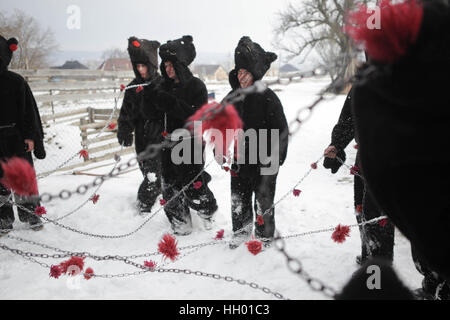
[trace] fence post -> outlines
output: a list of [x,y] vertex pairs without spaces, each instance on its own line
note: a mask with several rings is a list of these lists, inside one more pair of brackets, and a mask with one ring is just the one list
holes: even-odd
[[[80,128],[81,133],[80,134],[82,139],[81,146],[82,144],[82,149],[87,150],[88,150],[88,146],[87,139],[88,138],[87,133],[87,129],[83,128],[82,130],[81,127]],[[88,123],[89,121],[83,117],[84,118],[80,118],[80,125],[81,126]],[[89,161],[89,152],[87,158],[83,158],[85,163],[88,159]]]
[[92,107],[88,107],[87,110],[88,108],[88,113],[89,123],[94,123],[95,121],[94,115],[94,111]]
[[[52,114],[54,117],[55,113],[54,108],[54,103],[52,98],[51,103]],[[51,96],[52,94],[53,96],[53,91],[51,88],[49,92]],[[53,119],[54,123],[56,123],[56,119],[55,118]]]

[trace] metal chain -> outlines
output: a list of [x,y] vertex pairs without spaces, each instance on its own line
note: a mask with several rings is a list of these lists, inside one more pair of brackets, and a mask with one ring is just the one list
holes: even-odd
[[[87,236],[96,238],[109,239],[116,239],[128,237],[136,233],[140,230],[157,214],[165,208],[161,206],[161,207],[148,217],[142,224],[132,231],[125,234],[115,235],[109,235],[95,234],[83,231],[78,230],[69,226],[64,225],[56,221],[43,216],[41,216],[42,219],[57,226],[73,232]],[[169,200],[167,200],[166,205],[169,204],[182,194],[201,176],[203,172],[214,160],[211,160],[196,176]],[[10,201],[9,202],[16,205],[23,210],[31,214],[37,215],[35,213],[27,208],[16,202]],[[122,167],[120,165],[116,170]],[[105,180],[101,180],[102,184]],[[5,230],[0,230],[0,231],[7,231]],[[114,170],[110,173],[112,174]]]
[[[25,239],[8,234],[4,237],[11,239],[41,247],[47,249],[65,254],[61,257],[71,256],[88,257],[97,261],[110,260],[120,260],[129,259],[133,260],[139,258],[161,255],[160,252],[145,253],[126,256],[114,255],[109,255],[101,256],[92,254],[88,252],[74,252],[61,249],[31,240]],[[182,251],[191,249],[198,250],[205,247],[222,244],[227,244],[231,242],[231,240],[225,241],[214,240],[214,241],[180,247],[178,250]],[[314,234],[333,232],[335,228],[325,228],[323,229],[316,230],[280,237],[285,240]],[[363,222],[347,226],[353,228],[375,223],[376,223],[388,217],[386,216],[382,216]],[[43,258],[61,258],[57,255],[39,254],[29,254],[32,256]]]
[[[249,282],[242,279],[237,279],[233,277],[199,271],[195,271],[188,269],[166,268],[158,267],[153,269],[142,264],[137,263],[124,258],[120,258],[117,256],[107,256],[102,260],[119,260],[129,265],[131,265],[142,270],[140,271],[117,274],[91,274],[92,277],[104,278],[108,279],[113,278],[121,278],[140,275],[150,272],[183,274],[216,279],[217,280],[223,280],[229,282],[235,282],[241,285],[244,285],[256,290],[260,290],[267,294],[271,294],[278,299],[289,300],[282,295],[268,288],[260,285],[254,282]],[[51,266],[47,264],[40,262],[32,257],[50,258],[64,258],[71,255],[57,255],[35,254],[16,249],[12,249],[4,245],[0,245],[1,249],[7,250],[28,260],[38,264],[45,268],[49,269]],[[176,262],[182,258],[199,250],[201,248],[197,248],[187,253],[175,260]]]

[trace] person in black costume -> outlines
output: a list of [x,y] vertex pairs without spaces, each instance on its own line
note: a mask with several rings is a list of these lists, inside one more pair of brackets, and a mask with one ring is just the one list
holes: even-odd
[[[348,94],[340,115],[338,122],[334,127],[332,131],[332,137],[330,146],[325,151],[324,167],[331,170],[334,175],[342,165],[346,158],[345,149],[348,145],[355,137],[354,123],[351,111],[352,95],[353,89]],[[368,224],[360,226],[361,246],[361,255],[357,257],[357,263],[360,265],[366,261],[368,257],[376,257],[383,258],[391,262],[393,259],[394,239],[395,227],[388,219],[385,224]],[[356,218],[359,224],[384,215],[384,213],[378,208],[363,179],[364,174],[360,169],[359,152],[357,152],[355,166],[353,167],[354,173],[354,207],[357,214]]]
[[[233,234],[233,239],[229,246],[234,249],[251,236],[253,221],[255,221],[255,237],[264,242],[265,246],[269,246],[273,239],[275,228],[275,214],[273,204],[279,166],[283,164],[287,156],[288,142],[288,126],[281,102],[275,93],[269,88],[262,93],[256,93],[246,96],[244,100],[234,104],[243,122],[244,132],[255,130],[258,135],[261,129],[269,131],[267,135],[267,155],[276,159],[276,170],[267,174],[263,172],[266,166],[265,161],[261,158],[259,136],[255,150],[258,154],[256,162],[252,164],[249,143],[243,140],[245,156],[245,163],[237,163],[237,168],[231,178],[231,203]],[[270,67],[271,63],[278,57],[273,53],[265,51],[248,37],[242,37],[235,50],[235,69],[230,72],[229,77],[232,93],[239,88],[245,88],[251,85],[256,81],[261,80]],[[271,145],[272,140],[271,135],[273,129],[279,131],[279,138],[272,147]],[[255,194],[254,213],[252,206],[252,198]],[[275,154],[270,154],[271,150]],[[236,162],[232,167],[236,167]]]
[[[5,161],[13,157],[18,157],[26,159],[33,166],[33,160],[31,152],[39,159],[44,159],[46,155],[43,142],[44,135],[37,105],[31,90],[27,82],[19,75],[8,70],[8,66],[12,58],[13,51],[17,49],[18,41],[14,38],[7,40],[2,36],[0,36],[0,99],[1,103],[0,112],[0,160]],[[21,205],[25,208],[18,207],[18,214],[20,221],[28,223],[35,230],[43,229],[40,217],[34,213],[35,209],[41,204],[34,202],[29,202]],[[5,231],[12,230],[14,219],[13,207],[8,203],[0,203],[0,229]],[[9,197],[10,191],[0,183],[0,195]],[[0,172],[0,179],[4,173]]]
[[[193,76],[188,67],[195,59],[196,53],[192,37],[188,35],[181,38],[169,41],[161,46],[159,53],[162,60],[160,68],[163,79],[161,85],[155,88],[149,87],[144,88],[145,99],[143,109],[147,119],[156,119],[164,124],[164,135],[168,140],[177,129],[182,129],[189,117],[193,115],[200,107],[207,103],[207,90],[205,84],[199,79]],[[168,201],[164,208],[167,217],[175,234],[182,235],[189,235],[192,231],[192,220],[189,209],[195,210],[204,223],[206,229],[212,228],[213,216],[218,208],[215,198],[208,185],[212,177],[204,171],[204,161],[203,156],[204,142],[189,136],[191,151],[191,160],[177,164],[172,157],[178,145],[162,149],[162,191],[164,200]],[[146,103],[155,99],[155,104]],[[180,194],[176,198],[172,199],[176,194]],[[181,192],[186,185],[187,189]],[[196,158],[201,160],[195,162]]]
[[[118,130],[117,137],[120,144],[127,147],[132,145],[134,132],[135,148],[137,154],[143,152],[148,144],[158,143],[162,141],[163,123],[158,119],[150,118],[145,120],[141,109],[144,96],[140,89],[134,89],[126,90],[118,121]],[[134,37],[128,38],[128,51],[136,78],[128,85],[131,86],[151,82],[150,87],[154,87],[162,81],[161,77],[158,73],[158,57],[157,53],[160,43],[156,41],[151,41]],[[139,166],[144,178],[138,190],[137,198],[138,202],[137,206],[141,214],[149,212],[154,204],[161,191],[161,162],[159,156],[139,162]],[[151,104],[155,101],[147,101],[147,104]]]

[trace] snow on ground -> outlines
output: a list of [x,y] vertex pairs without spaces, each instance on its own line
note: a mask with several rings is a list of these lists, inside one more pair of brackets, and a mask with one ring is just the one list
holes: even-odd
[[[275,299],[272,295],[236,283],[191,275],[168,273],[154,273],[113,279],[97,278],[86,281],[79,276],[72,280],[65,276],[57,280],[48,276],[49,270],[6,251],[0,251],[0,298],[5,299]],[[289,271],[284,258],[275,248],[268,249],[256,256],[251,255],[244,245],[233,251],[224,243],[201,248],[173,263],[167,263],[167,267],[214,273],[248,281],[267,287],[289,299],[325,299],[322,294],[311,291],[303,280]],[[291,195],[276,207],[276,225],[283,236],[332,227],[340,224],[354,224],[352,177],[344,166],[336,175],[320,166],[298,187],[303,191],[298,199]],[[136,170],[105,182],[97,193],[101,196],[96,206],[90,201],[78,211],[59,222],[69,227],[94,234],[115,235],[125,234],[136,229],[147,219],[137,215],[134,207],[137,190],[142,178],[140,171]],[[130,255],[155,252],[161,236],[171,230],[165,214],[161,210],[138,231],[129,237],[117,239],[100,239],[79,234],[48,223],[40,232],[19,230],[10,234],[62,249],[78,252],[85,251],[98,255]],[[350,236],[342,245],[331,241],[331,233],[322,233],[287,239],[286,244],[288,253],[299,259],[308,273],[338,290],[346,283],[356,269],[355,258],[360,252],[359,229],[353,228]],[[338,118],[345,96],[330,97],[316,108],[311,118],[291,140],[287,161],[279,172],[276,199],[288,192],[320,156],[329,143],[331,131]],[[211,188],[217,198],[219,207],[214,228],[207,232],[198,217],[193,213],[194,232],[188,236],[177,238],[179,246],[210,242],[221,228],[225,230],[225,239],[230,239],[231,233],[229,175],[214,162],[206,169],[212,176]],[[298,109],[311,103],[329,80],[325,79],[308,79],[300,83],[275,87],[284,106],[288,122],[294,118]],[[400,276],[411,289],[419,287],[421,279],[412,262],[409,241],[397,231],[394,265]],[[39,181],[40,192],[58,193],[62,188],[74,190],[79,184],[91,182],[95,178],[58,173]],[[84,196],[76,196],[67,201],[60,200],[46,204],[48,218],[55,219],[65,215],[91,196],[92,189]],[[97,274],[116,274],[139,271],[132,266],[116,261],[96,261],[86,258],[86,267],[92,267]],[[41,253],[56,253],[37,246],[2,237],[0,243],[26,251]],[[348,165],[353,163],[356,151],[351,143],[347,149]],[[161,266],[165,263],[160,255],[133,260],[140,263],[151,258]],[[228,87],[218,85],[214,90],[218,99],[228,92]],[[64,260],[36,259],[42,262],[56,265]],[[110,166],[89,171],[104,174],[111,170]],[[14,227],[24,228],[17,218]],[[158,202],[153,210],[161,208]]]

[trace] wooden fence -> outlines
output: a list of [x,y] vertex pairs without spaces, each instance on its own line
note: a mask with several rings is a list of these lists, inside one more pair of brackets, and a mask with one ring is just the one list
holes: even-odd
[[61,110],[55,113],[55,107],[70,102],[79,102],[85,100],[113,100],[116,104],[120,89],[120,85],[129,83],[135,76],[133,71],[72,70],[50,69],[40,70],[11,70],[21,75],[28,81],[39,107],[51,106],[51,114],[42,115],[41,119],[44,125],[58,124],[68,122],[72,125],[78,126],[80,130],[81,142],[80,150],[85,148],[90,156],[81,163],[68,165],[55,171],[64,171],[113,158],[117,154],[126,154],[134,152],[134,147],[125,148],[120,151],[115,152],[120,146],[117,142],[116,130],[102,129],[111,122],[116,123],[120,109],[116,110],[115,114],[111,116],[113,109],[97,109],[89,107],[84,107],[68,111],[60,111],[64,108],[57,108]]

